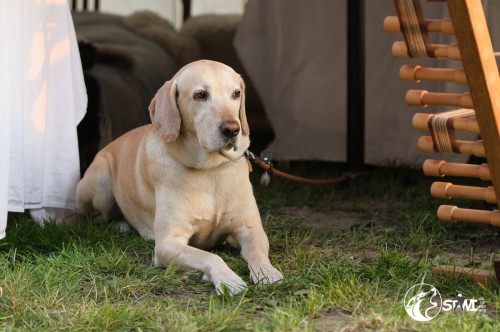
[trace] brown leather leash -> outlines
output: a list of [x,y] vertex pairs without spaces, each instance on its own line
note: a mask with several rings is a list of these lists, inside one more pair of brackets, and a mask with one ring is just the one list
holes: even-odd
[[340,184],[359,177],[366,174],[366,172],[355,172],[347,173],[341,176],[336,178],[320,179],[315,179],[302,177],[286,173],[275,168],[269,159],[264,160],[254,155],[251,151],[247,150],[245,154],[249,167],[251,173],[252,171],[252,167],[250,161],[254,162],[256,164],[260,167],[266,171],[261,178],[261,184],[265,186],[269,185],[270,179],[268,172],[270,172],[274,175],[290,180],[301,183],[308,184],[316,184],[320,185],[333,184]]

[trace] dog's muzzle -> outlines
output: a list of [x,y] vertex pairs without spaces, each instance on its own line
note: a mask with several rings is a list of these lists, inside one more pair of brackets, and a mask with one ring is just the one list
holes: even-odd
[[224,141],[223,150],[230,151],[228,150],[234,149],[237,143],[238,139],[238,135],[240,132],[240,125],[235,121],[228,121],[224,123],[219,127],[219,129],[220,133]]
[[224,138],[228,139],[232,139],[236,137],[239,134],[240,130],[240,125],[235,121],[228,121],[224,123],[219,127],[220,132]]

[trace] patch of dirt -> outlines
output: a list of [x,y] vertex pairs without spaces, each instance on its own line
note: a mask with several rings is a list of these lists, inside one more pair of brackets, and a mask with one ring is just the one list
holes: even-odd
[[[306,227],[314,229],[320,232],[337,231],[348,231],[357,228],[376,232],[388,228],[404,231],[399,225],[405,221],[393,219],[387,217],[390,212],[407,208],[404,204],[392,204],[375,202],[364,211],[344,211],[340,210],[322,211],[306,206],[285,206],[278,211],[288,218],[297,220]],[[491,230],[480,227],[484,225],[471,225],[465,229],[458,230],[452,235],[454,246],[448,245],[436,254],[445,260],[449,260],[449,263],[469,267],[479,268],[490,267],[491,255],[500,255],[498,243],[491,235]],[[363,261],[378,257],[379,252],[373,248],[349,248],[354,254],[353,259]],[[414,259],[420,259],[417,255]]]
[[351,317],[351,313],[342,311],[332,311],[328,312],[322,316],[317,318],[313,320],[314,324],[314,331],[330,331],[339,330],[346,325],[346,323]]
[[459,244],[451,249],[439,253],[439,255],[450,260],[450,263],[472,268],[489,268],[491,264],[490,263],[491,256],[494,255],[499,256],[500,254],[498,244],[489,242],[479,243],[471,243],[465,240],[463,244]]
[[306,206],[300,207],[290,206],[282,208],[282,211],[287,218],[297,219],[302,222],[304,226],[310,227],[319,230],[349,230],[354,227],[358,227],[362,225],[363,214],[358,212],[334,211],[330,212],[316,211]]
[[295,219],[301,221],[304,226],[319,230],[328,230],[332,231],[341,230],[350,230],[356,228],[362,228],[369,227],[378,230],[385,228],[397,226],[400,221],[384,217],[392,211],[404,209],[409,205],[400,203],[394,204],[381,203],[379,202],[366,207],[367,211],[355,211],[333,210],[328,212],[316,210],[307,206],[297,207],[299,206],[287,206],[280,209],[281,213],[288,218]]

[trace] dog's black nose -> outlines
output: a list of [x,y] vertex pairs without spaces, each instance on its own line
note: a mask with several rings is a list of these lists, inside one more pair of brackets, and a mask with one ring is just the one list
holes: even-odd
[[229,121],[227,122],[226,122],[220,126],[220,130],[223,136],[227,138],[232,138],[236,136],[237,136],[240,131],[240,127],[238,123],[235,121]]

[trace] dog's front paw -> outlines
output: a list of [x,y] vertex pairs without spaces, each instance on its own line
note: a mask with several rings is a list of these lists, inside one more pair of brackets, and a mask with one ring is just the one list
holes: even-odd
[[212,279],[206,275],[202,276],[204,281],[211,281],[215,286],[215,291],[218,295],[222,295],[225,293],[229,292],[230,295],[234,295],[240,293],[245,290],[248,286],[238,275],[228,268],[226,272],[212,274]]
[[215,288],[218,295],[222,295],[228,293],[231,295],[235,295],[243,291],[247,288],[247,284],[237,275],[235,274],[229,277],[226,277],[215,280],[214,281]]
[[266,267],[262,267],[254,268],[250,267],[250,276],[253,283],[257,283],[270,284],[279,282],[283,280],[283,276],[280,271],[279,271],[271,265]]
[[216,292],[218,295],[222,295],[228,292],[230,296],[238,294],[242,292],[247,288],[247,284],[240,278],[240,281],[231,280],[221,281],[215,283]]

